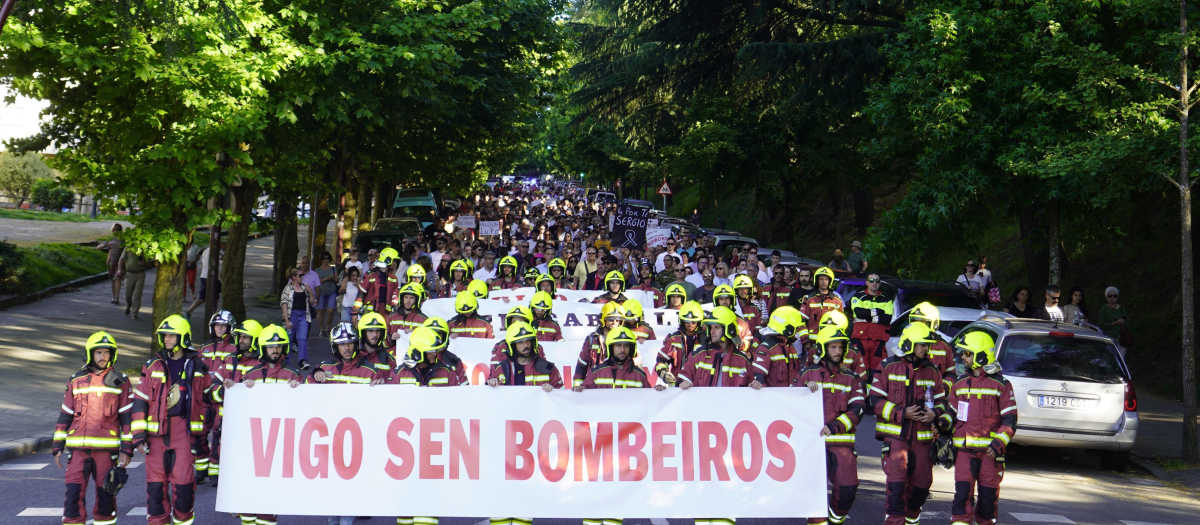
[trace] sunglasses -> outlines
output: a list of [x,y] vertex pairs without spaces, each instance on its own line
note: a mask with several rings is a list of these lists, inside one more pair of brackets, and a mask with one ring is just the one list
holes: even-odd
[[687,270],[682,270],[676,269],[678,270],[674,270],[674,273],[685,273],[686,271]]
[[778,271],[772,273],[775,275],[782,275],[782,272]]
[[1057,302],[1059,301],[1059,297],[1055,297],[1049,296],[1048,299],[1053,302]]
[[1115,294],[1111,294],[1106,296],[1108,298],[1116,298],[1119,296]]
[[881,282],[881,279],[868,279],[867,282],[870,283],[877,283]]

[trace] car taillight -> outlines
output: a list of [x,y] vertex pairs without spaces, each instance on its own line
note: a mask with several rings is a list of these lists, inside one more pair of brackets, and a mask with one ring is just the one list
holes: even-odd
[[1069,338],[1074,336],[1074,334],[1070,332],[1055,331],[1051,331],[1047,334],[1052,337],[1065,337]]
[[1132,383],[1126,382],[1125,386],[1124,407],[1125,411],[1136,412],[1137,410],[1137,397],[1135,389]]

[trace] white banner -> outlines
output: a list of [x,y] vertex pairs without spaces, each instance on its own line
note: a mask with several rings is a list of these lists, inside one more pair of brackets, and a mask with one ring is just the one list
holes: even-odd
[[671,228],[656,228],[652,229],[648,228],[646,236],[648,246],[657,247],[662,246],[666,246],[671,237]]
[[[564,339],[581,341],[600,326],[599,316],[602,305],[555,300],[551,316],[560,324]],[[528,306],[530,295],[512,297],[509,302],[498,300],[483,300],[479,302],[479,314],[492,323],[494,333],[498,336],[502,336],[504,325],[504,316],[514,307],[520,305]],[[657,338],[661,340],[677,329],[678,312],[674,310],[644,308],[644,316],[646,321],[653,329]],[[427,316],[436,316],[448,320],[456,315],[453,299],[430,299],[422,304],[421,311]]]
[[[581,290],[559,289],[556,294],[556,301],[589,303],[597,297],[606,292],[602,290]],[[489,298],[501,300],[508,299],[527,303],[536,291],[534,287],[524,287],[513,290],[496,290],[489,292]],[[644,307],[653,307],[654,297],[652,293],[640,290],[630,290],[624,292],[627,298],[638,300]]]
[[479,235],[483,236],[500,235],[500,221],[480,221]]
[[[303,385],[293,390],[286,385],[261,384],[250,390],[239,384],[227,392],[224,413],[221,481],[215,506],[218,512],[303,515],[577,518],[797,518],[826,515],[825,447],[819,432],[824,420],[820,394],[799,388],[747,389],[634,389],[544,392],[539,388],[488,387],[422,388],[388,385]],[[263,494],[289,494],[297,497],[267,497]]]
[[473,215],[463,215],[458,217],[455,224],[461,228],[471,229],[475,228],[476,222],[476,217]]

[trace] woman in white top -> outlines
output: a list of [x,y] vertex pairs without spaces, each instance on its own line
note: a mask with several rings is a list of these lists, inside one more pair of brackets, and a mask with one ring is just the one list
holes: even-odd
[[977,266],[974,260],[968,260],[964,269],[964,273],[957,278],[957,282],[970,290],[974,294],[982,298],[986,301],[985,283],[982,276],[977,273]]
[[341,320],[344,322],[351,322],[351,309],[361,289],[361,273],[358,267],[354,266],[347,267],[346,275],[342,280],[339,286],[339,292],[343,294],[341,305]]

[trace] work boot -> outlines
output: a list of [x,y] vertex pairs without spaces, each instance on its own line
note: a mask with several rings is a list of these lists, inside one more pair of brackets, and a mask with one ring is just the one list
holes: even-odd
[[218,485],[218,475],[211,475],[213,476],[209,476],[209,485],[212,487],[217,487]]

